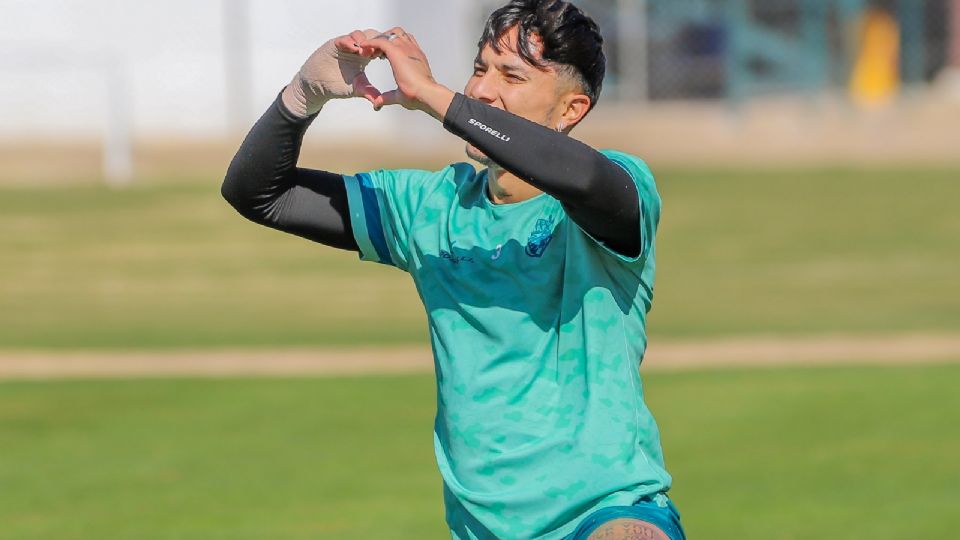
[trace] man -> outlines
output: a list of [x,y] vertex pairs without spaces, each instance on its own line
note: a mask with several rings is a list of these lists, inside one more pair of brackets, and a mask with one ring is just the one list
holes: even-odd
[[[652,299],[655,233],[661,204],[649,169],[636,157],[613,151],[599,152],[567,136],[597,103],[605,68],[599,27],[574,5],[558,0],[513,0],[490,16],[481,39],[474,72],[461,95],[436,82],[415,37],[403,30],[354,32],[326,43],[311,57],[253,129],[232,162],[222,190],[226,199],[243,215],[256,222],[338,248],[358,251],[361,259],[388,264],[410,273],[426,309],[436,368],[438,408],[435,424],[436,455],[443,480],[447,521],[454,539],[683,539],[677,511],[665,494],[672,481],[664,468],[656,424],[643,401],[638,365],[646,346],[645,320]],[[436,171],[380,170],[348,176],[295,167],[303,133],[330,99],[367,98],[377,110],[394,104],[428,113],[467,143],[467,155],[487,167],[480,172],[464,162]],[[372,57],[389,60],[398,88],[383,94],[371,85],[362,71]]]

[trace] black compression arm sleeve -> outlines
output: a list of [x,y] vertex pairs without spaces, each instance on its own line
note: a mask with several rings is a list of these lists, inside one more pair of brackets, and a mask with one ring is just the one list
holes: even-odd
[[475,146],[501,167],[559,200],[576,223],[588,233],[619,253],[628,256],[638,256],[640,249],[640,203],[636,187],[628,173],[596,150],[568,136],[457,93],[444,119],[444,128]]
[[288,112],[278,97],[255,125],[245,139],[230,165],[221,189],[223,196],[240,214],[257,223],[337,248],[359,251],[351,229],[345,184],[342,175],[296,167],[304,134],[316,116],[300,120]]

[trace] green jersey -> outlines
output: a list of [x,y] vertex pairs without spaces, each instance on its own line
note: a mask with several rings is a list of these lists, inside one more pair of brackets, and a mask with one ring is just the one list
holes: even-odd
[[382,170],[346,177],[352,228],[363,259],[394,266],[411,274],[426,310],[436,369],[437,409],[434,432],[436,456],[443,479],[447,521],[455,539],[560,539],[574,530],[583,516],[601,507],[631,504],[641,497],[668,490],[671,480],[664,468],[657,426],[644,402],[638,368],[646,347],[645,321],[652,302],[655,261],[654,241],[661,205],[651,172],[641,160],[621,152],[602,152],[629,172],[640,194],[642,251],[635,259],[618,255],[579,228],[556,199],[544,194],[519,203],[497,205],[488,200],[485,171],[477,173],[470,164],[459,163],[438,171]]

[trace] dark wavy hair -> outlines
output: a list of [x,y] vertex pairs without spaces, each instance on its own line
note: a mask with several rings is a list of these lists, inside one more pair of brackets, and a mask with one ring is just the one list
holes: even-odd
[[[553,65],[562,73],[572,77],[591,100],[591,109],[596,105],[601,91],[606,68],[606,60],[603,50],[603,38],[595,21],[571,3],[563,0],[511,0],[508,4],[494,11],[487,21],[478,48],[489,45],[498,53],[502,52],[501,43],[504,34],[514,27],[518,28],[518,53],[524,61],[540,69]],[[542,42],[542,59],[534,58],[532,36],[537,36]]]

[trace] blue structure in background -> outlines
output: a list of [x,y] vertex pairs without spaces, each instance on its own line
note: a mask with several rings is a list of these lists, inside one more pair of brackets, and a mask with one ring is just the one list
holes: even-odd
[[[871,0],[647,0],[651,64],[651,84],[653,97],[724,97],[738,102],[755,95],[789,92],[816,93],[832,86],[845,84],[853,61],[852,52],[845,45],[862,14],[872,4]],[[889,0],[881,3],[894,14],[900,24],[902,78],[906,83],[923,80],[925,67],[925,11],[927,0]]]

